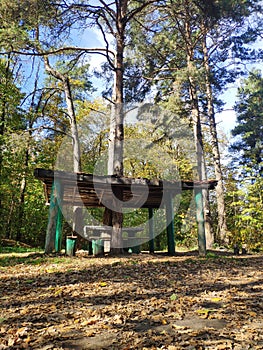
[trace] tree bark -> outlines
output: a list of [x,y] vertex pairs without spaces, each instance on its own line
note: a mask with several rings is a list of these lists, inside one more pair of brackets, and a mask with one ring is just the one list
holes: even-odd
[[[208,50],[206,40],[206,36],[204,33],[203,46],[204,65],[205,71],[205,84],[206,88],[207,108],[207,113],[209,124],[211,139],[212,150],[214,167],[216,180],[218,181],[216,188],[217,206],[218,214],[218,218],[217,239],[220,244],[227,244],[227,233],[226,212],[225,205],[223,177],[221,163],[221,159],[220,155],[218,138],[217,133],[217,129],[215,119],[214,107],[213,100],[213,94],[212,87],[210,79],[211,75],[211,70],[210,70]],[[203,24],[203,30],[205,34],[205,29]]]
[[77,173],[77,172],[81,172],[81,159],[80,148],[78,131],[75,112],[72,95],[71,91],[70,82],[68,77],[63,77],[63,85],[65,96],[67,106],[68,114],[70,121],[71,135],[72,139],[73,153],[73,171]]
[[[187,58],[187,62],[189,86],[189,93],[192,109],[192,119],[194,127],[194,132],[195,144],[197,159],[197,177],[198,181],[202,181],[207,179],[206,172],[206,168],[204,155],[203,148],[203,139],[201,122],[201,118],[199,108],[197,91],[196,86],[195,79],[192,74],[194,67],[193,63],[194,59],[194,49],[191,44],[191,30],[190,25],[186,19],[185,26],[186,44]],[[209,214],[210,214],[209,195],[207,190],[202,190],[204,221],[204,228],[205,232],[206,240],[208,244],[207,247],[210,248],[211,246],[211,241],[213,241],[213,235],[210,217]]]
[[[5,90],[4,88],[5,93],[1,97],[1,101],[0,120],[0,190],[2,187],[2,180],[3,158],[3,151],[5,130],[7,109],[7,94],[6,96],[8,89],[8,78],[10,70],[10,56],[8,55],[7,63],[5,69],[5,75],[0,79],[3,80],[3,84],[5,85]],[[3,214],[2,194],[0,191],[0,217],[3,217],[2,212]],[[3,222],[0,228],[0,233],[3,234],[4,227]],[[8,226],[7,228],[6,227],[7,231],[9,230]]]
[[[62,82],[65,98],[70,125],[72,142],[73,166],[73,171],[76,173],[81,172],[81,157],[79,139],[77,123],[76,118],[74,105],[72,96],[70,82],[68,76],[62,74],[50,66],[48,57],[44,55],[44,60],[46,71],[54,77]],[[78,249],[82,240],[82,236],[78,232],[83,232],[83,228],[84,224],[82,218],[83,216],[81,211],[78,207],[74,206],[73,209],[73,217],[72,224],[73,234],[78,236],[77,245]]]
[[[109,139],[108,158],[108,174],[110,175],[123,176],[123,152],[124,130],[124,102],[123,83],[124,65],[123,60],[125,45],[125,30],[128,0],[124,0],[122,1],[116,1],[115,23],[116,29],[115,33],[116,47],[116,54],[114,64],[114,76],[113,97],[112,95],[113,105],[111,115]],[[110,210],[109,208],[105,208],[103,223],[112,226],[111,253],[115,254],[119,254],[123,253],[123,245],[122,230],[123,216],[121,204],[123,197],[122,189],[118,189],[118,193],[113,193],[113,202],[114,210]]]
[[[21,228],[23,225],[22,223],[24,215],[25,196],[27,182],[26,181],[26,177],[25,170],[22,176],[20,187],[20,194],[18,204],[18,222],[16,236],[16,241],[22,241],[22,235]],[[27,160],[28,160],[28,149],[26,152],[26,156]],[[28,161],[27,161],[26,168],[28,165]]]

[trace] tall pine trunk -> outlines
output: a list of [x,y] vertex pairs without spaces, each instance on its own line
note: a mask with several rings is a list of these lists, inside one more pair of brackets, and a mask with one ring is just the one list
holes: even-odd
[[[111,114],[108,159],[108,174],[111,175],[123,176],[123,151],[124,129],[124,111],[123,80],[124,68],[123,59],[125,44],[125,39],[124,35],[125,29],[125,18],[127,11],[127,0],[116,2],[117,6],[116,13],[116,52],[114,68],[115,72],[113,92],[113,107]],[[111,210],[105,207],[104,220],[105,224],[112,226],[111,251],[114,254],[119,254],[123,253],[122,225],[123,221],[123,216],[121,203],[123,198],[122,189],[118,189],[113,195],[113,204],[114,210]]]
[[[222,244],[227,244],[227,232],[226,213],[224,193],[223,174],[222,175],[221,159],[220,155],[218,139],[213,100],[213,94],[211,82],[210,78],[211,76],[211,72],[209,62],[208,50],[206,42],[206,35],[204,35],[203,44],[203,51],[205,74],[206,97],[207,101],[207,112],[209,124],[211,139],[214,168],[216,180],[218,181],[216,188],[217,205],[218,217],[217,240]],[[203,25],[203,30],[205,34],[205,29]]]
[[[194,134],[195,144],[197,159],[197,178],[200,182],[207,179],[206,172],[206,168],[204,155],[203,148],[203,139],[201,122],[201,118],[199,108],[197,90],[194,75],[193,77],[194,65],[193,63],[194,59],[194,50],[191,44],[191,29],[189,24],[186,20],[185,27],[186,38],[187,60],[188,75],[189,85],[189,93],[191,105],[192,111],[191,109],[194,128]],[[210,214],[209,195],[208,190],[203,189],[202,192],[204,212],[204,220],[205,232],[207,248],[211,248],[213,240],[213,235],[211,223]]]
[[[57,79],[62,82],[67,108],[67,112],[70,124],[72,143],[73,165],[73,171],[76,173],[81,172],[81,159],[79,139],[78,130],[73,100],[69,78],[65,75],[52,68],[50,64],[47,56],[44,57],[45,68],[48,73]],[[78,233],[83,231],[83,216],[81,208],[74,206],[73,209],[73,218],[72,225],[73,233],[78,236],[78,240],[77,247],[79,247],[82,240],[82,236]],[[51,242],[51,245],[46,247],[45,249],[47,253],[53,250],[53,238],[46,240],[46,242]],[[51,229],[48,229],[47,236],[50,235],[55,236],[54,229],[55,225],[51,223],[50,225]],[[57,217],[54,214],[53,217]]]
[[[5,72],[4,76],[0,77],[1,81],[1,82],[5,87],[3,90],[3,95],[1,96],[0,123],[0,217],[3,218],[3,202],[2,197],[3,199],[2,187],[3,189],[2,183],[3,173],[2,175],[3,164],[3,160],[4,138],[6,129],[5,124],[6,126],[7,108],[7,100],[9,72],[10,72],[10,55],[8,55],[7,63],[5,68]],[[3,231],[5,227],[4,222],[1,222],[0,229],[0,235],[4,234],[4,231]],[[7,226],[6,231],[10,230]]]

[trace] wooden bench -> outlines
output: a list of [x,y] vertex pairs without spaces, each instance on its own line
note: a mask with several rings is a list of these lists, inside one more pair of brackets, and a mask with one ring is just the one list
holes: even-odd
[[[110,243],[111,239],[112,227],[107,226],[91,225],[85,225],[84,228],[84,238],[90,241],[103,241],[104,252],[110,252]],[[142,227],[122,227],[123,239],[126,247],[133,247],[138,246],[144,241],[148,240],[150,238],[143,236],[145,237],[139,237],[135,235],[139,232],[142,232],[144,228]],[[90,254],[92,249],[90,248]],[[91,243],[90,246],[91,248]]]

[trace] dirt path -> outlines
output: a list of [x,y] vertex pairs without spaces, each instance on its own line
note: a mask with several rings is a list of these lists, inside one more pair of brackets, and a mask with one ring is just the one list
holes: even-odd
[[204,259],[193,256],[166,257],[162,256],[136,255],[120,258],[52,258],[42,257],[38,254],[21,260],[10,260],[9,266],[0,266],[0,349],[99,349],[123,349],[170,349],[212,349],[263,349],[263,256],[229,257],[216,257]]

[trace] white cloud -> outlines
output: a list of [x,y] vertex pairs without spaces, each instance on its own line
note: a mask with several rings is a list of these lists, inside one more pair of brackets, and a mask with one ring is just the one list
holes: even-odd
[[236,114],[234,110],[230,109],[227,109],[217,114],[216,117],[216,123],[218,123],[221,128],[222,128],[228,135],[233,128],[234,128],[236,121]]

